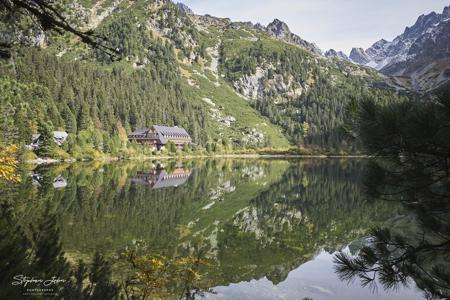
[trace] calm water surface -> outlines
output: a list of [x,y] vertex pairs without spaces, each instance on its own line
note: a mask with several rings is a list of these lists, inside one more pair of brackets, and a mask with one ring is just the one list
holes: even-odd
[[14,216],[25,225],[35,223],[49,210],[53,213],[64,253],[69,262],[75,264],[80,259],[90,261],[95,252],[99,252],[112,261],[113,278],[117,279],[125,272],[118,259],[119,253],[138,245],[144,245],[148,253],[172,257],[191,254],[200,247],[202,256],[209,263],[200,269],[201,278],[213,292],[195,296],[195,299],[356,299],[424,299],[414,286],[394,292],[385,292],[381,286],[376,292],[360,286],[359,282],[349,284],[340,281],[334,271],[333,253],[342,249],[354,254],[360,249],[370,228],[381,225],[402,213],[400,207],[379,201],[367,201],[362,191],[360,179],[365,161],[328,159],[306,160],[248,160],[224,160],[145,162],[90,163],[38,167],[33,170],[26,170],[27,177],[18,189],[4,188],[2,192],[13,204]]

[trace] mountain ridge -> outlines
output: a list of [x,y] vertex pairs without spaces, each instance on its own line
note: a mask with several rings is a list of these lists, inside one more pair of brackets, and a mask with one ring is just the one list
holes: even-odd
[[384,74],[392,77],[394,83],[403,87],[418,91],[425,91],[433,89],[450,80],[450,6],[446,6],[440,14],[433,12],[426,15],[422,14],[411,27],[407,26],[402,34],[390,41],[383,39],[376,42],[366,50],[359,48],[353,48],[350,57],[354,63],[367,66],[374,68]]
[[[383,77],[371,69],[355,65],[348,61],[327,58],[312,44],[292,33],[286,23],[277,19],[265,26],[248,22],[233,22],[228,18],[219,18],[208,15],[197,15],[188,8],[166,0],[124,0],[108,1],[84,0],[83,5],[77,1],[71,16],[80,27],[93,27],[98,35],[107,37],[111,47],[119,52],[119,60],[113,60],[98,49],[90,49],[74,38],[46,32],[46,44],[42,46],[22,45],[14,61],[16,74],[12,73],[11,65],[6,62],[0,63],[0,75],[25,84],[38,84],[48,90],[49,106],[54,113],[48,121],[55,128],[63,130],[70,128],[71,134],[84,136],[86,130],[114,137],[119,133],[126,144],[126,133],[153,124],[179,125],[189,131],[196,142],[205,149],[228,149],[231,144],[234,149],[286,148],[296,146],[310,153],[346,153],[357,151],[357,147],[346,142],[342,127],[345,117],[345,107],[352,98],[372,98],[379,102],[396,101],[401,97],[384,83]],[[38,128],[38,116],[32,116],[30,128]],[[28,136],[27,127],[23,127],[23,137]],[[18,29],[17,37],[27,33]],[[129,86],[127,90],[120,82],[126,82]]]

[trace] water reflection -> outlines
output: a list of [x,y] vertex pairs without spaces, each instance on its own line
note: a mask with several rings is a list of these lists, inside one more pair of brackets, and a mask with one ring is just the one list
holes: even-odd
[[139,171],[136,175],[131,178],[132,182],[143,185],[147,185],[153,189],[157,189],[171,187],[177,187],[186,183],[189,178],[191,174],[191,171],[182,167],[178,167],[171,171],[166,170],[162,168],[157,168],[153,170],[149,171]]
[[376,293],[372,293],[367,289],[356,283],[348,285],[347,283],[336,280],[336,276],[333,267],[333,254],[321,250],[313,259],[304,263],[290,272],[285,280],[275,285],[269,278],[265,277],[222,286],[214,287],[215,294],[207,294],[204,299],[224,299],[243,300],[256,299],[261,300],[308,299],[321,300],[332,299],[359,300],[363,299],[372,300],[388,299],[393,300],[418,300],[423,298],[418,290],[401,288],[397,291],[388,292],[381,289]]
[[[67,186],[67,182],[65,178],[63,176],[59,175],[53,179],[53,187],[57,189],[64,188]],[[34,186],[41,187],[43,182],[44,178],[41,174],[33,172],[30,176],[32,180],[32,183]]]
[[368,194],[374,196],[376,202],[381,198],[386,201],[401,203],[405,208],[404,212],[394,218],[389,219],[384,226],[375,227],[366,241],[365,245],[354,255],[343,252],[336,255],[336,271],[342,280],[349,281],[356,279],[363,285],[376,290],[379,286],[383,289],[392,290],[411,285],[418,285],[427,299],[450,299],[450,192],[449,169],[446,158],[433,152],[433,155],[405,155],[402,159],[394,158],[372,163],[366,176]]
[[53,187],[56,188],[65,188],[67,186],[67,182],[65,178],[60,175],[56,177],[53,181]]
[[[193,161],[167,163],[163,169],[152,162],[89,163],[38,167],[34,172],[42,176],[39,187],[32,184],[33,178],[29,177],[14,188],[0,187],[1,191],[8,196],[2,207],[9,221],[3,230],[9,241],[17,243],[16,235],[27,237],[24,241],[24,253],[36,253],[37,237],[52,237],[42,248],[55,254],[47,259],[57,261],[65,268],[53,268],[50,273],[41,274],[41,264],[35,264],[31,258],[40,256],[33,254],[3,277],[2,286],[10,284],[12,274],[21,270],[31,270],[40,276],[52,274],[67,276],[72,289],[100,264],[105,272],[102,276],[106,295],[105,299],[134,294],[151,299],[155,295],[163,299],[189,299],[205,297],[223,299],[262,299],[268,295],[276,299],[286,295],[285,299],[300,299],[307,297],[323,299],[329,291],[336,297],[384,299],[382,294],[377,296],[355,286],[347,286],[326,270],[332,270],[331,254],[368,234],[370,228],[380,225],[399,212],[400,207],[391,203],[366,201],[360,188],[361,169],[364,162],[353,160],[211,160]],[[295,274],[309,265],[318,274],[327,274],[323,280],[299,281]],[[67,183],[63,189],[54,188],[54,178],[64,178]],[[394,295],[392,299],[401,299],[415,293],[410,290]],[[12,251],[18,245],[11,244],[0,251]],[[47,227],[29,226],[49,222]],[[351,247],[356,253],[359,246],[355,242]],[[9,257],[6,264],[12,265],[13,257]],[[39,234],[39,230],[48,230],[49,234]]]

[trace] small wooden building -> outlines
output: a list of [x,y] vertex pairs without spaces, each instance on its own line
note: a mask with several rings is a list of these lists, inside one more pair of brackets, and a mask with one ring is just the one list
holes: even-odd
[[163,126],[158,125],[154,125],[150,128],[146,128],[138,129],[127,136],[130,141],[136,141],[137,143],[144,144],[148,145],[155,149],[159,150],[163,149],[168,142],[173,142],[178,148],[182,148],[184,144],[188,144],[192,142],[192,140],[190,136],[185,129],[177,126],[173,127]]

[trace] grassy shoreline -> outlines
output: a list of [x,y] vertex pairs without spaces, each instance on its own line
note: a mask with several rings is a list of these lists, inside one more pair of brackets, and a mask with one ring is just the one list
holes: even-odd
[[127,160],[145,161],[152,160],[172,160],[181,159],[185,160],[198,159],[224,158],[247,159],[266,159],[277,158],[281,159],[304,158],[315,158],[328,159],[337,158],[354,159],[373,158],[369,155],[330,155],[312,154],[308,155],[302,154],[228,154],[206,155],[192,155],[170,156],[166,155],[162,156],[143,156],[122,158],[118,157],[103,157],[90,160],[86,159],[81,160],[71,159],[65,160],[61,159],[43,158],[22,161],[22,163],[29,164],[36,164],[40,165],[45,164],[68,163],[95,161],[103,161],[107,162]]

